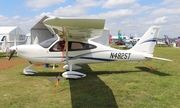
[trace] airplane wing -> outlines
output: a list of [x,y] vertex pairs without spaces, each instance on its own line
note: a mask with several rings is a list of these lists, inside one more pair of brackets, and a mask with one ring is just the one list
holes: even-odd
[[49,18],[45,20],[44,19],[44,23],[47,27],[53,34],[57,34],[62,38],[69,38],[81,40],[86,40],[90,38],[96,37],[101,35],[104,28],[105,23],[105,19],[96,19],[80,18],[68,18],[56,17],[52,17],[54,18]]

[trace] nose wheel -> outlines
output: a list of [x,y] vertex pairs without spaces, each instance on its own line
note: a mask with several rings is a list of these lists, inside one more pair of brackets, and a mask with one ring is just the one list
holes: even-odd
[[29,75],[33,75],[37,73],[38,72],[31,69],[28,69],[34,65],[35,64],[32,64],[30,65],[23,70],[23,73],[28,76]]

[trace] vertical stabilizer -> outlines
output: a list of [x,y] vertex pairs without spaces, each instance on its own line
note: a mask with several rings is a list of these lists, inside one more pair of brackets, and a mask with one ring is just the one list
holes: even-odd
[[131,51],[144,52],[150,54],[152,54],[154,52],[154,48],[156,44],[157,39],[160,29],[160,27],[158,26],[151,26],[141,38],[134,46],[131,50],[130,48]]

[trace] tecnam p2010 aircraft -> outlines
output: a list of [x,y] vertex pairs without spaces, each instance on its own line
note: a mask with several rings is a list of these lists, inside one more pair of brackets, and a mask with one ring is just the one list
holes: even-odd
[[[35,74],[36,71],[29,69],[33,64],[38,62],[45,63],[51,63],[56,64],[61,62],[65,64],[64,68],[69,71],[64,72],[62,75],[67,78],[80,78],[86,76],[86,74],[80,73],[73,70],[82,68],[74,64],[80,64],[97,63],[102,62],[121,61],[134,62],[139,61],[137,62],[146,61],[152,59],[157,59],[161,60],[172,61],[164,58],[153,57],[154,48],[156,43],[156,41],[160,28],[161,27],[154,26],[150,27],[140,40],[136,43],[134,47],[128,50],[121,50],[102,45],[98,43],[91,41],[91,39],[101,35],[102,31],[104,27],[105,21],[104,19],[91,19],[71,18],[56,18],[49,18],[44,21],[44,23],[47,27],[56,37],[44,41],[36,45],[24,45],[16,46],[16,50],[19,56],[29,61],[30,61],[31,65],[24,69],[24,74]],[[63,57],[63,51],[66,52]],[[11,59],[12,53],[10,57]]]

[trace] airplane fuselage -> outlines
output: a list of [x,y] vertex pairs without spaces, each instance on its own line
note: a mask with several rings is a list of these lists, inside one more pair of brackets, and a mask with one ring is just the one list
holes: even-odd
[[[101,62],[120,61],[125,61],[130,62],[139,61],[143,61],[148,60],[143,56],[147,53],[135,52],[128,50],[120,50],[112,48],[96,43],[92,41],[87,41],[89,42],[84,42],[86,45],[87,43],[89,48],[85,49],[84,48],[75,50],[69,49],[68,54],[68,63],[70,64],[74,64],[93,63]],[[34,63],[38,62],[47,63],[59,63],[61,62],[66,63],[66,51],[62,52],[63,51],[51,51],[52,47],[60,40],[58,39],[53,43],[49,46],[50,47],[45,48],[38,44],[34,45],[25,45],[17,46],[17,50],[18,56],[19,56],[29,61]],[[72,47],[74,47],[73,44]],[[93,48],[90,47],[94,46],[93,47]]]

